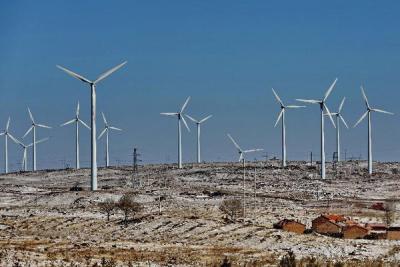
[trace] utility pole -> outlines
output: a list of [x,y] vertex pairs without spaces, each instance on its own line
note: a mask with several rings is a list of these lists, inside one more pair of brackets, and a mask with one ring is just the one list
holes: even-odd
[[246,196],[245,189],[245,160],[243,157],[242,161],[243,167],[243,221],[244,223],[245,215],[245,200]]
[[[138,162],[142,162],[141,161],[138,157],[142,154],[140,154],[136,151],[139,149],[136,148],[135,147],[132,155],[133,159],[133,168],[132,183],[132,185],[134,181],[133,180],[135,175],[137,174],[138,170]],[[140,183],[139,184],[140,186]]]
[[256,185],[257,181],[256,179],[257,177],[257,167],[255,164],[254,171],[254,209],[256,208],[256,204],[257,188],[257,183]]
[[345,149],[345,161],[347,161],[347,149]]
[[313,163],[313,154],[311,150],[310,155],[310,164],[312,167]]

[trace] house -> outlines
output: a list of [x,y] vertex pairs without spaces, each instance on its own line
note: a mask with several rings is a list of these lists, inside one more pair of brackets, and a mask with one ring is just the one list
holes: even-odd
[[400,240],[400,227],[389,227],[387,230],[387,239],[392,240]]
[[366,223],[365,226],[369,231],[369,236],[366,238],[371,239],[386,239],[387,237],[387,225],[383,223]]
[[303,234],[306,228],[306,226],[298,221],[286,219],[284,219],[274,224],[274,228],[278,229],[282,229],[282,230],[299,234]]
[[342,227],[344,226],[343,222],[346,221],[346,218],[340,215],[336,215],[332,214],[333,215],[321,215],[313,220],[312,223],[312,230],[318,233],[323,234],[336,235],[340,235],[342,231]]
[[356,224],[349,224],[351,225],[347,225],[342,229],[343,237],[346,239],[358,239],[363,238],[369,234],[369,230],[366,228],[360,225]]

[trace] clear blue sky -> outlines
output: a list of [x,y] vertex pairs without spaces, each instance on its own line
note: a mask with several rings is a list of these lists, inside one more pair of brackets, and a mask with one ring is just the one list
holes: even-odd
[[[63,122],[73,117],[77,101],[81,100],[83,120],[89,121],[90,95],[88,87],[57,69],[54,65],[59,64],[93,79],[100,73],[124,60],[129,60],[126,66],[98,85],[98,112],[104,111],[111,123],[124,129],[123,133],[116,132],[111,135],[111,161],[129,161],[132,148],[136,145],[141,150],[144,162],[174,161],[176,157],[176,120],[166,117],[160,117],[159,112],[175,112],[188,95],[193,97],[186,112],[195,117],[215,115],[203,128],[203,159],[208,160],[237,160],[237,153],[225,135],[230,132],[244,148],[261,147],[270,153],[280,157],[280,129],[273,127],[279,108],[271,92],[271,87],[275,88],[287,103],[293,103],[295,98],[320,98],[336,76],[340,80],[327,102],[334,111],[344,95],[348,98],[343,111],[347,121],[352,125],[364,111],[359,86],[364,84],[372,105],[395,112],[395,116],[373,114],[374,159],[398,161],[400,157],[399,128],[400,66],[399,1],[117,1],[44,1],[3,1],[0,5],[0,121],[2,129],[9,114],[12,118],[11,131],[20,139],[29,126],[27,106],[31,107],[37,121],[54,126],[52,130],[38,129],[39,138],[51,136],[50,141],[38,147],[38,164],[40,168],[61,167],[61,160],[65,159],[72,164],[74,157],[74,127],[57,127]],[[319,123],[317,106],[311,106],[306,109],[287,113],[288,159],[304,159],[311,150],[319,154]],[[366,157],[367,131],[365,122],[355,129],[343,130],[342,142],[349,155]],[[192,133],[183,132],[184,161],[195,161],[195,128],[192,124]],[[89,131],[82,128],[82,160],[86,166],[89,159]],[[335,151],[334,129],[327,123],[327,158]],[[11,162],[15,164],[21,160],[21,150],[16,146],[10,145]],[[99,141],[99,164],[104,164],[104,142]],[[98,119],[99,132],[103,126],[102,121]],[[1,138],[0,148],[3,152],[3,142]]]

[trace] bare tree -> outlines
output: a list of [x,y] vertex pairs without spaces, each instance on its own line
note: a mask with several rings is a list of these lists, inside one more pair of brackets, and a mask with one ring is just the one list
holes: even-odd
[[394,200],[387,200],[385,204],[385,215],[386,223],[388,227],[395,221],[396,213],[396,204]]
[[107,221],[109,221],[110,217],[111,213],[112,214],[116,207],[116,203],[112,199],[108,198],[103,202],[99,203],[99,207],[101,212],[105,213],[107,216]]
[[128,223],[129,216],[132,214],[134,215],[142,210],[142,205],[139,203],[134,201],[134,195],[130,193],[125,193],[120,199],[117,205],[120,210],[124,213],[124,222],[126,226]]
[[231,221],[235,221],[237,217],[241,215],[242,211],[242,205],[241,200],[237,199],[227,199],[223,200],[219,208],[221,212],[222,212],[228,216]]

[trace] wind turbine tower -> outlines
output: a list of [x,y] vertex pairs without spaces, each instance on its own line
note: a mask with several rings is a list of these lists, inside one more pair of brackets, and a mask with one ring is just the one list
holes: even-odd
[[324,127],[324,110],[325,110],[335,128],[335,124],[331,115],[331,113],[326,105],[326,101],[333,89],[337,81],[337,77],[326,92],[322,100],[315,100],[297,99],[295,100],[302,102],[314,104],[319,104],[320,108],[321,128],[321,179],[325,179],[326,175],[325,158],[325,146]]
[[106,135],[106,167],[108,167],[110,166],[109,161],[109,131],[112,130],[122,131],[122,129],[111,126],[109,126],[109,125],[103,112],[102,115],[105,126],[104,130],[101,132],[98,138],[99,140],[105,133]]
[[301,106],[291,105],[285,106],[282,101],[281,99],[275,91],[273,88],[272,91],[276,99],[280,105],[281,110],[279,114],[274,127],[276,127],[279,121],[282,120],[281,123],[282,131],[281,129],[282,139],[282,167],[286,167],[287,163],[286,162],[286,135],[285,116],[285,112],[287,107],[288,109],[295,108],[303,108],[306,106]]
[[361,87],[361,92],[364,99],[367,111],[363,114],[353,127],[356,127],[368,114],[368,173],[371,175],[373,171],[372,162],[372,146],[371,117],[371,113],[374,112],[383,113],[391,115],[394,115],[394,113],[379,109],[373,108],[370,106],[366,95],[362,86]]
[[[339,162],[341,161],[341,157],[340,140],[340,120],[344,124],[347,129],[348,127],[348,126],[341,113],[344,103],[346,98],[344,97],[341,102],[339,106],[338,112],[335,112],[331,113],[331,115],[336,117],[336,143],[337,161]],[[324,114],[327,115],[329,114]]]
[[36,143],[37,145],[36,138],[36,129],[37,127],[51,129],[51,127],[43,124],[36,123],[30,109],[28,106],[28,111],[32,125],[31,126],[27,131],[23,137],[24,138],[33,130],[32,140],[33,150],[33,162],[32,167],[33,171],[36,171]]
[[182,138],[181,131],[181,120],[182,120],[185,126],[190,133],[190,129],[187,124],[184,118],[184,111],[190,99],[190,95],[186,100],[182,107],[181,107],[180,111],[172,113],[160,113],[161,115],[170,116],[177,116],[178,120],[178,168],[181,169],[182,167],[182,147],[181,142]]
[[10,118],[9,116],[4,132],[0,133],[0,136],[4,136],[5,140],[5,152],[4,150],[5,156],[5,173],[8,173],[8,137],[16,139],[10,134],[9,129],[10,122]]
[[97,140],[96,131],[96,87],[97,83],[104,79],[123,66],[128,62],[126,61],[109,70],[100,75],[94,82],[88,79],[61,66],[57,65],[57,67],[76,79],[80,80],[85,83],[89,84],[91,91],[91,150],[91,191],[97,190],[97,147],[96,138]]
[[80,158],[79,139],[79,123],[80,123],[90,130],[90,127],[83,121],[79,118],[80,106],[79,102],[78,101],[75,118],[62,124],[61,127],[74,123],[75,123],[76,139],[76,169],[80,169]]
[[[27,170],[27,150],[28,148],[33,146],[35,144],[33,143],[26,145],[12,136],[9,137],[15,142],[15,143],[20,145],[23,150],[23,156],[22,160],[21,169],[26,172]],[[49,139],[47,138],[45,138],[40,140],[36,142],[34,143],[37,144],[38,144],[43,142]]]
[[245,158],[244,156],[245,154],[259,151],[263,151],[263,149],[258,149],[242,150],[235,140],[234,140],[230,134],[227,134],[228,137],[232,142],[237,149],[239,154],[239,162],[242,162],[243,170],[243,198],[242,202],[243,208],[242,214],[243,212],[243,218],[245,218],[245,210],[246,212],[245,206],[246,194],[245,187],[246,185],[245,180],[246,182],[245,175]]
[[210,115],[199,121],[188,115],[186,115],[186,117],[193,121],[197,126],[197,163],[201,163],[201,149],[200,142],[201,128],[201,124],[205,122],[207,120],[213,116],[211,115]]

